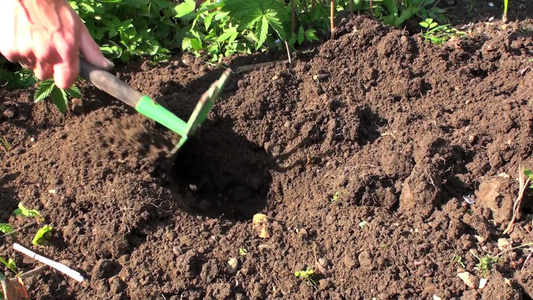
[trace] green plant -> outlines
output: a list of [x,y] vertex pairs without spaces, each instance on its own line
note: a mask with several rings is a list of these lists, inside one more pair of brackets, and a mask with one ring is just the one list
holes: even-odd
[[239,251],[239,255],[242,256],[246,256],[248,254],[248,250],[244,248],[240,248]]
[[504,1],[504,12],[502,17],[502,21],[505,22],[507,21],[507,17],[508,5],[508,0],[504,0],[503,3]]
[[26,69],[22,69],[17,71],[10,72],[1,67],[0,68],[0,86],[7,89],[27,88],[33,85],[36,81],[35,77],[31,71]]
[[111,58],[118,58],[123,61],[128,61],[135,57],[141,57],[145,56],[155,61],[163,61],[168,59],[170,50],[178,48],[177,39],[184,34],[180,32],[182,28],[173,17],[175,4],[169,0],[138,0],[132,1],[110,0],[76,0],[68,2],[84,21],[89,31],[104,53]]
[[8,259],[7,261],[2,257],[0,257],[0,262],[5,265],[8,269],[16,275],[19,274],[18,269],[16,263],[13,259]]
[[9,151],[11,149],[11,145],[1,136],[0,137],[0,142],[5,149]]
[[13,214],[16,216],[20,216],[20,215],[31,218],[35,218],[40,222],[44,221],[44,219],[41,215],[40,212],[34,209],[28,209],[24,206],[22,202],[21,201],[18,205],[18,208],[14,210]]
[[425,31],[422,31],[423,36],[425,39],[430,41],[434,44],[439,45],[444,43],[450,39],[455,36],[461,36],[465,33],[457,30],[449,25],[440,25],[432,19],[429,18],[419,23],[422,28],[425,28]]
[[454,254],[451,259],[451,261],[456,263],[460,265],[462,268],[466,268],[466,267],[462,260],[464,259],[460,256],[456,254]]
[[397,0],[383,0],[383,8],[385,12],[380,12],[379,18],[386,24],[398,27],[403,24],[407,20],[415,16],[416,16],[422,19],[432,18],[441,21],[445,21],[443,16],[444,10],[435,6],[434,0],[405,0],[401,1]]
[[346,191],[337,191],[332,197],[330,201],[332,203],[336,202],[345,192]]
[[368,224],[369,223],[365,221],[361,221],[359,224],[359,228],[360,226],[361,230],[365,230],[363,229],[367,228]]
[[492,270],[494,264],[497,264],[500,260],[500,258],[491,256],[488,254],[482,257],[481,257],[477,255],[473,252],[471,252],[474,257],[478,260],[478,264],[476,265],[475,269],[479,270],[482,274],[485,277],[489,275],[491,270]]
[[[5,275],[1,272],[0,273],[0,282],[5,280],[6,279]],[[4,300],[5,298],[5,297],[2,290],[0,290],[0,300]]]
[[44,225],[43,227],[38,230],[33,239],[32,242],[33,245],[43,245],[43,244],[49,237],[53,229],[53,227],[48,225]]
[[14,231],[13,227],[9,224],[5,223],[0,223],[0,232],[2,232],[4,234],[8,234]]
[[77,98],[81,98],[81,92],[78,87],[74,85],[70,88],[66,89],[61,89],[56,86],[53,79],[48,79],[43,81],[42,81],[36,90],[34,96],[34,102],[36,103],[40,101],[49,97],[59,110],[63,114],[65,114],[67,109],[69,97]]
[[305,271],[296,271],[294,274],[296,278],[298,278],[302,279],[306,281],[308,285],[312,286],[316,288],[317,286],[316,282],[314,278],[315,273],[313,269],[308,267]]

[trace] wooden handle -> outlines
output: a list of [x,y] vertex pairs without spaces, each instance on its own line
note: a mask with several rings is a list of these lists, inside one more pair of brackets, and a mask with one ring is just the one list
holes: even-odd
[[134,108],[136,107],[137,103],[141,98],[142,94],[135,90],[133,88],[110,73],[95,66],[90,63],[83,58],[80,58],[80,76],[94,85],[99,89],[129,105]]

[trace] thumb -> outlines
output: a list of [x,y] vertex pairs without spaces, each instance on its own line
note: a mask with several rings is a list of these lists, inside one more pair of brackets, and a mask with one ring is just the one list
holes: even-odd
[[97,67],[107,70],[111,69],[114,65],[111,61],[104,57],[98,46],[91,36],[84,24],[82,24],[80,40],[80,51],[87,60],[89,62]]

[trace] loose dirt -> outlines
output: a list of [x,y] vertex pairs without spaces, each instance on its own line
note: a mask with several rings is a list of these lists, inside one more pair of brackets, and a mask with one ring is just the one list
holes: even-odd
[[[26,281],[34,299],[374,299],[501,299],[531,299],[533,295],[533,259],[526,260],[533,247],[502,251],[497,244],[502,237],[515,246],[533,242],[533,195],[528,190],[524,197],[521,217],[510,234],[503,234],[512,216],[512,207],[519,190],[517,178],[520,167],[533,168],[533,62],[533,28],[525,22],[481,23],[471,26],[469,38],[452,40],[437,47],[406,31],[388,28],[364,17],[340,19],[336,39],[298,53],[291,65],[280,64],[234,75],[201,130],[179,154],[174,166],[166,159],[165,152],[175,141],[165,129],[142,118],[118,102],[84,84],[83,111],[62,116],[48,103],[32,104],[32,91],[2,91],[0,134],[12,144],[12,150],[1,152],[0,222],[9,222],[20,228],[30,220],[11,216],[19,201],[40,211],[55,230],[49,244],[35,249],[44,255],[62,261],[83,274],[88,279],[81,285],[50,269]],[[166,65],[134,64],[120,70],[119,76],[186,120],[200,96],[223,71],[185,55]],[[15,258],[22,271],[36,266],[35,262],[10,251],[14,237],[2,238],[1,256]],[[268,215],[270,238],[261,240],[251,226],[252,216],[260,212]],[[231,67],[283,58],[272,53],[268,56],[238,57],[224,62]],[[471,288],[456,275],[465,270],[489,281],[483,289]],[[477,257],[499,257],[488,275],[477,269]],[[35,226],[19,232],[17,241],[29,247]],[[316,285],[293,274],[313,267]],[[228,272],[226,263],[236,257],[237,272]]]

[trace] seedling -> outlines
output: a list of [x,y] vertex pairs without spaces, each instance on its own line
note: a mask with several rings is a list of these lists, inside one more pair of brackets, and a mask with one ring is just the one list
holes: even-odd
[[525,175],[529,178],[530,184],[531,182],[530,188],[533,188],[533,171],[529,169],[524,169],[524,175]]
[[451,259],[451,261],[456,263],[460,265],[462,268],[466,268],[466,267],[462,260],[464,259],[461,256],[454,254]]
[[332,203],[336,202],[345,192],[346,191],[337,191],[332,197],[330,201]]
[[425,39],[431,41],[434,45],[439,45],[444,43],[450,39],[455,36],[460,36],[464,35],[464,32],[461,32],[455,29],[450,27],[450,25],[440,25],[431,18],[428,18],[423,21],[419,23],[421,27],[425,28],[425,32],[423,31],[422,33]]
[[47,225],[44,226],[38,230],[33,239],[32,242],[33,245],[43,245],[49,237],[53,229],[51,226]]
[[477,255],[472,251],[471,250],[472,255],[479,261],[475,268],[476,269],[480,271],[483,275],[483,276],[487,277],[492,269],[494,264],[496,264],[500,261],[500,257],[493,257],[488,254],[483,257],[481,257]]
[[306,282],[309,286],[313,286],[315,289],[317,286],[316,282],[313,278],[315,274],[313,269],[308,267],[305,271],[296,271],[294,274],[296,278],[300,278],[306,281]]
[[504,12],[502,17],[502,21],[505,22],[507,21],[507,17],[508,5],[508,0],[504,0]]
[[3,234],[8,234],[14,231],[13,227],[9,224],[5,223],[0,223],[0,232],[5,233]]
[[248,254],[248,250],[244,248],[240,248],[239,251],[239,255],[242,256],[246,256]]
[[41,222],[45,219],[41,216],[40,212],[34,209],[28,209],[24,206],[22,202],[21,201],[18,205],[18,208],[13,212],[15,216],[20,216],[20,215],[31,218],[35,218],[40,222]]
[[0,262],[6,266],[10,271],[17,275],[18,273],[19,275],[18,269],[16,263],[13,259],[8,259],[7,261],[2,257],[0,257]]
[[9,151],[11,149],[11,145],[2,137],[0,135],[0,141],[4,148]]

